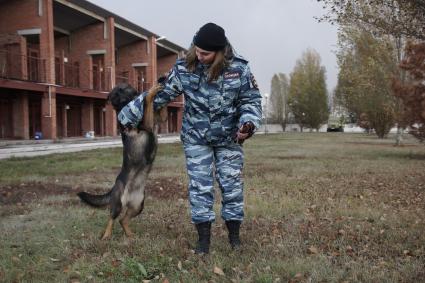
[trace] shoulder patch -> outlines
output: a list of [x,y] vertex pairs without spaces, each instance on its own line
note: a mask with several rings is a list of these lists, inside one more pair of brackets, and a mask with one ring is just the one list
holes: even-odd
[[255,78],[253,74],[251,73],[250,81],[251,87],[252,88],[254,88],[258,90],[259,88]]

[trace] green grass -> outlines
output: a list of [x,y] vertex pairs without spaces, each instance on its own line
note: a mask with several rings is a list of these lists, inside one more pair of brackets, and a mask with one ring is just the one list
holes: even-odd
[[[188,184],[181,144],[161,145],[150,178],[152,186],[169,192],[164,195],[148,194],[143,213],[132,221],[130,225],[136,235],[135,239],[127,239],[117,224],[110,242],[99,240],[108,216],[107,210],[96,210],[80,204],[73,194],[54,195],[21,204],[9,204],[0,207],[0,215],[7,215],[0,219],[0,282],[141,282],[145,280],[156,282],[236,282],[425,282],[425,146],[408,137],[403,147],[392,147],[393,140],[379,140],[372,136],[357,134],[342,134],[292,133],[256,136],[245,144],[246,161],[244,170],[246,215],[241,234],[244,249],[240,252],[231,252],[224,223],[219,217],[220,205],[218,192],[215,210],[218,216],[214,224],[210,256],[200,258],[191,252],[196,239],[195,229],[190,222],[188,199],[181,199]],[[47,187],[59,184],[71,188],[93,188],[106,190],[112,185],[120,166],[122,149],[103,149],[76,153],[14,159],[0,161],[0,187],[17,187],[21,184],[42,184]],[[220,268],[225,275],[214,274],[214,268]]]

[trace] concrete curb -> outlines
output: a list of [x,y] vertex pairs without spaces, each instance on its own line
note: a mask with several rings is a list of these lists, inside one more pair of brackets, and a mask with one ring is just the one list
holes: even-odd
[[[96,140],[96,141],[91,140],[89,141],[79,140],[74,142],[68,141],[61,143],[48,143],[47,141],[44,143],[22,144],[11,144],[0,148],[0,159],[6,159],[14,157],[28,157],[46,155],[56,153],[76,152],[80,151],[96,149],[103,148],[108,148],[121,147],[122,145],[121,139],[117,138],[119,139],[100,141]],[[166,136],[162,137],[158,137],[158,141],[160,144],[165,143],[175,143],[180,142],[179,136]]]

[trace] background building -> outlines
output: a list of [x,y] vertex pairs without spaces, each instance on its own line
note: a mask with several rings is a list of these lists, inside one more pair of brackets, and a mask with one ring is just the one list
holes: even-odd
[[[141,92],[151,87],[160,75],[170,70],[176,59],[184,54],[185,49],[167,40],[162,39],[158,41],[159,36],[87,1],[79,0],[0,0],[0,139],[31,139],[40,131],[44,138],[52,139],[83,136],[88,132],[94,131],[95,136],[117,136],[116,113],[107,101],[107,93],[119,82],[128,82]],[[168,121],[160,126],[160,133],[179,132],[181,124],[183,96],[167,106]]]

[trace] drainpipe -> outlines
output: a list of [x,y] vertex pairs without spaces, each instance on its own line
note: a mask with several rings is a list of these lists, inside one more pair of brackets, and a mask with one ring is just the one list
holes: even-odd
[[49,104],[49,114],[44,116],[44,117],[49,118],[53,117],[52,116],[52,110],[51,93],[51,88],[52,86],[56,87],[60,87],[60,85],[45,83],[40,83],[38,84],[48,86],[48,90]]

